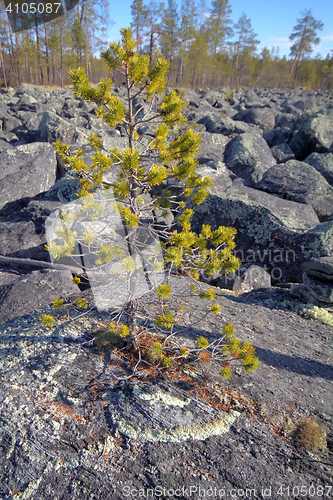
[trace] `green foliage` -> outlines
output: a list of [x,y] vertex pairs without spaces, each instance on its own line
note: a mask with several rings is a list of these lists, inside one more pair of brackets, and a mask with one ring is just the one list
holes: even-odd
[[162,348],[162,344],[156,341],[148,351],[147,354],[147,358],[149,362],[153,364],[159,361],[163,356]]
[[88,301],[86,299],[78,298],[75,301],[75,305],[78,307],[83,309],[87,309],[88,305]]
[[53,308],[56,309],[62,309],[64,300],[59,298],[56,298],[52,303]]
[[163,366],[167,368],[170,368],[173,363],[173,358],[163,358]]
[[209,289],[209,290],[202,292],[199,293],[199,297],[202,299],[205,299],[212,300],[216,297],[216,293],[213,289]]
[[171,327],[174,322],[173,316],[170,311],[165,311],[163,315],[160,315],[156,317],[155,322],[157,326],[163,326],[169,328]]
[[200,349],[206,349],[208,347],[209,343],[207,339],[202,336],[199,336],[196,341],[196,346]]
[[180,350],[180,355],[185,358],[189,355],[189,349],[184,346],[182,346],[181,348],[180,346],[179,352]]
[[[54,146],[59,156],[80,175],[82,207],[74,216],[63,214],[64,227],[56,232],[63,245],[53,242],[48,247],[54,257],[69,255],[77,242],[86,247],[94,246],[95,264],[99,271],[112,262],[118,265],[112,272],[116,283],[127,279],[129,294],[136,285],[139,257],[147,248],[146,241],[153,241],[147,259],[145,274],[150,269],[157,273],[168,267],[169,273],[177,273],[189,277],[191,282],[198,281],[201,272],[211,275],[222,271],[226,273],[235,271],[242,262],[233,256],[235,229],[230,227],[219,227],[213,231],[210,225],[203,225],[199,235],[190,229],[195,205],[201,204],[209,194],[208,188],[214,183],[209,177],[201,177],[196,174],[198,150],[202,137],[188,126],[183,109],[185,104],[181,91],[174,91],[164,94],[169,62],[159,56],[154,64],[149,64],[147,57],[139,55],[130,28],[121,30],[121,42],[112,43],[102,56],[109,68],[123,74],[128,95],[124,101],[112,93],[112,81],[103,77],[97,86],[92,86],[82,68],[72,70],[70,74],[75,92],[79,96],[98,105],[97,115],[109,125],[121,127],[128,135],[128,146],[122,151],[115,147],[105,154],[102,140],[94,133],[89,141],[94,150],[90,167],[82,159],[84,151],[79,149],[71,156],[69,146],[57,141]],[[163,284],[156,284],[154,302],[159,308],[159,313],[153,317],[154,329],[170,343],[155,342],[147,349],[147,343],[140,344],[137,321],[138,310],[141,299],[130,295],[129,301],[121,310],[126,316],[126,325],[112,324],[94,340],[99,348],[109,345],[121,345],[125,336],[135,351],[144,352],[148,363],[168,369],[175,360],[199,354],[201,360],[230,358],[230,362],[238,359],[246,371],[257,369],[259,363],[251,346],[233,337],[234,330],[231,324],[225,325],[220,339],[212,342],[200,335],[193,350],[175,343],[175,323],[179,321],[180,306],[175,316],[165,303],[172,295],[170,284],[165,279]],[[113,198],[109,200],[114,215],[119,214],[126,230],[121,242],[109,234],[103,241],[104,232],[91,225],[80,232],[75,229],[76,222],[99,221],[109,210],[92,195],[105,186],[104,175],[117,165],[116,179],[113,183]],[[168,230],[146,219],[146,204],[152,210],[162,210],[163,216],[174,213],[174,220]],[[160,120],[154,139],[150,141],[138,136],[137,127],[156,118]],[[178,179],[183,185],[182,195],[177,198],[162,183],[171,177]],[[211,301],[215,299],[217,293],[212,289],[199,292],[199,298]],[[210,305],[207,314],[218,314],[220,307],[218,303]],[[144,196],[160,186],[147,204]],[[77,298],[76,305],[82,308],[87,307],[86,301]],[[225,365],[221,373],[229,377],[230,366]],[[136,97],[145,103],[138,109],[135,104]],[[196,286],[190,282],[191,293],[196,293]],[[158,261],[161,250],[164,258]],[[165,337],[165,327],[170,333]]]
[[168,298],[171,294],[172,291],[169,285],[167,284],[162,284],[164,285],[160,285],[157,289],[157,293],[160,298],[164,299]]
[[39,319],[44,326],[52,328],[53,327],[55,323],[55,319],[53,316],[45,314],[43,314]]

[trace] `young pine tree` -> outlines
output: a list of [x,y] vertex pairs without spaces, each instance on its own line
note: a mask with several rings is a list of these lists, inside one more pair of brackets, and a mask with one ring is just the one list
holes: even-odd
[[[247,372],[260,366],[252,346],[233,337],[234,327],[229,323],[224,325],[220,338],[212,343],[200,335],[194,348],[190,349],[178,342],[174,329],[177,315],[182,312],[180,306],[175,314],[166,305],[173,293],[170,283],[171,274],[179,273],[189,278],[191,293],[202,286],[198,280],[202,271],[211,276],[221,271],[232,272],[239,267],[241,261],[233,256],[235,229],[228,227],[220,227],[213,231],[209,225],[203,225],[199,235],[191,230],[192,207],[201,204],[209,194],[207,188],[214,182],[208,177],[202,178],[196,175],[197,162],[196,157],[201,137],[190,128],[182,111],[185,104],[179,91],[164,92],[169,62],[160,57],[152,67],[147,56],[138,54],[131,29],[121,29],[121,42],[110,44],[110,48],[101,54],[109,69],[120,71],[125,81],[126,97],[123,101],[112,92],[111,80],[102,78],[97,86],[91,86],[82,67],[69,72],[76,94],[84,99],[99,104],[95,113],[110,126],[121,128],[127,133],[128,145],[122,152],[116,147],[104,153],[102,140],[94,133],[89,141],[95,151],[89,168],[82,158],[84,152],[81,148],[71,155],[69,146],[58,141],[55,144],[56,151],[68,165],[79,174],[81,187],[78,194],[82,201],[79,212],[62,214],[62,226],[56,231],[61,244],[54,241],[47,247],[53,257],[70,256],[79,243],[80,250],[94,255],[94,271],[108,277],[109,287],[102,288],[104,297],[109,293],[119,296],[125,290],[127,295],[116,321],[94,341],[98,346],[127,341],[124,347],[136,353],[137,366],[141,363],[162,368],[189,356],[205,354],[205,359],[213,357],[222,362],[222,376],[230,376],[230,360],[239,359]],[[150,333],[159,332],[143,345],[138,325],[138,312],[145,303],[143,298],[147,291],[155,294],[155,303],[158,309]],[[166,189],[160,188],[168,177],[182,181],[182,191],[178,197]],[[148,140],[138,134],[138,128],[154,122],[158,121],[155,136]],[[116,182],[112,183],[113,195],[104,174],[110,170],[115,172]],[[211,289],[199,293],[201,299],[215,300],[215,291]],[[212,304],[206,314],[218,314],[220,304]],[[97,225],[83,226],[87,214],[91,221],[98,220]],[[137,286],[141,278],[150,285],[145,289]],[[126,231],[119,230],[119,221],[115,223],[118,213]],[[103,205],[101,195],[96,193],[103,193],[109,201],[109,206]],[[107,229],[108,223],[112,218],[115,231]],[[173,223],[163,223],[171,214]]]

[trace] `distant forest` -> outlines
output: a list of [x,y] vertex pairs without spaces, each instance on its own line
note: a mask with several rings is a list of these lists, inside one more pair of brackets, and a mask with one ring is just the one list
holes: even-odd
[[[251,21],[244,12],[236,24],[231,21],[232,7],[227,0],[212,0],[210,6],[203,0],[197,4],[192,0],[183,0],[179,9],[176,0],[167,0],[167,5],[152,0],[148,5],[141,0],[134,0],[131,6],[132,26],[140,54],[148,54],[152,63],[161,54],[170,61],[168,86],[196,88],[239,87],[333,89],[333,51],[323,60],[320,55],[310,57],[319,41],[318,32],[322,30],[323,23],[314,19],[309,10],[301,12],[289,37],[293,44],[289,56],[279,57],[279,48],[258,50],[259,41],[251,25]],[[105,41],[108,29],[112,24],[107,0],[79,0],[78,4],[66,15],[24,31],[15,33],[11,29],[4,3],[0,1],[0,86],[16,86],[23,82],[49,86],[65,86],[71,84],[67,70],[83,66],[91,82],[98,82],[101,77],[109,76],[105,63],[96,54],[108,47]],[[116,83],[120,83],[116,72],[112,77]]]

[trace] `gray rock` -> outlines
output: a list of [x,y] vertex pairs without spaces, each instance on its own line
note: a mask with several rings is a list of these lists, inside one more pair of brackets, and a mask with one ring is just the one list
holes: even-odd
[[332,114],[326,114],[318,113],[301,122],[299,128],[294,133],[289,145],[294,152],[297,159],[303,160],[313,152],[324,153],[328,152],[333,142],[333,123]]
[[16,128],[22,125],[22,122],[16,117],[11,114],[8,114],[2,118],[3,125],[2,126],[3,131],[8,132],[15,131]]
[[311,113],[315,113],[318,109],[315,100],[312,98],[307,96],[301,97],[294,95],[285,100],[282,105],[286,112],[290,112],[296,114],[307,112]]
[[298,118],[294,115],[290,113],[286,113],[282,112],[283,113],[277,113],[275,119],[275,123],[276,127],[281,128],[286,128],[284,127],[290,128],[294,128],[295,123],[297,119]]
[[312,166],[326,179],[329,184],[333,186],[333,153],[325,153],[321,154],[317,153],[313,153],[307,157],[304,162]]
[[37,100],[32,96],[26,94],[22,94],[17,104],[19,110],[28,111],[35,111],[36,109]]
[[308,275],[326,280],[333,281],[333,257],[322,257],[320,258],[314,258],[309,261],[303,263],[302,268]]
[[80,188],[79,180],[77,176],[71,171],[64,174],[51,188],[47,194],[48,199],[60,201],[62,203],[68,203],[72,201],[77,200],[77,193]]
[[[237,336],[254,344],[262,365],[261,369],[244,375],[241,371],[226,382],[218,378],[218,370],[201,363],[189,370],[181,372],[178,380],[116,381],[129,375],[118,363],[115,350],[104,352],[91,346],[89,334],[100,327],[101,314],[93,310],[73,323],[65,322],[54,328],[44,328],[38,319],[42,313],[53,314],[52,308],[44,308],[4,325],[1,330],[0,420],[2,443],[2,458],[0,466],[1,496],[9,500],[17,490],[27,498],[42,499],[54,498],[73,499],[73,491],[80,500],[104,499],[124,500],[127,484],[131,492],[151,492],[156,484],[167,492],[195,488],[197,493],[217,490],[256,491],[259,496],[264,484],[293,489],[296,475],[301,484],[324,488],[331,480],[331,470],[327,464],[326,454],[314,455],[292,445],[285,418],[296,421],[310,413],[315,408],[331,436],[332,369],[329,365],[332,352],[330,327],[314,321],[306,321],[292,311],[266,305],[266,298],[281,301],[287,296],[270,289],[265,292],[255,291],[248,297],[235,297],[217,290],[218,300],[227,318],[214,317],[202,328],[183,327],[178,341],[192,344],[196,336],[203,335],[211,341],[220,339],[221,326],[232,316]],[[209,428],[212,432],[226,415],[221,406],[241,412],[226,434],[210,435],[204,442],[193,438]],[[181,416],[186,431],[191,424],[194,436],[183,443],[164,442],[161,438],[169,431],[181,430],[174,418],[176,414]],[[203,306],[193,307],[187,299],[189,282],[176,293],[185,303],[191,317]],[[286,436],[280,437],[276,434],[277,425],[283,427]],[[137,439],[125,437],[133,426]],[[103,317],[106,323],[115,320],[110,314]],[[153,430],[157,441],[149,442]],[[176,309],[179,304],[176,300],[172,305]]]
[[197,122],[199,124],[204,124],[208,132],[216,134],[222,134],[228,136],[232,134],[235,131],[236,125],[235,121],[227,116],[221,117],[210,116],[206,116]]
[[265,140],[261,137],[253,133],[244,133],[230,140],[226,147],[225,151],[224,160],[228,168],[234,172],[239,177],[243,178],[249,185],[253,185],[259,182],[262,178],[264,173],[268,170],[276,163]]
[[9,320],[35,310],[42,306],[47,305],[57,298],[64,298],[69,296],[78,292],[78,287],[73,282],[71,271],[41,270],[43,271],[33,271],[29,274],[21,277],[17,280],[10,284],[0,287],[0,324],[4,323]]
[[296,159],[294,154],[289,145],[285,143],[281,143],[271,148],[271,151],[278,164],[280,163],[284,163],[290,160],[294,160]]
[[303,283],[309,291],[317,300],[328,303],[333,303],[333,282],[325,281],[320,280],[308,275],[305,271],[303,274]]
[[11,204],[17,200],[31,198],[39,194],[48,190],[54,183],[56,179],[56,157],[54,149],[51,145],[42,143],[32,143],[34,144],[23,145],[0,153],[0,162],[1,166],[0,179],[0,210],[7,204]]
[[272,282],[286,281],[300,282],[302,278],[301,264],[304,260],[304,255],[308,258],[333,254],[333,231],[328,227],[320,227],[324,224],[318,224],[318,219],[312,207],[279,198],[238,184],[234,191],[223,193],[216,185],[209,188],[211,194],[203,204],[196,207],[192,225],[193,230],[200,232],[202,224],[210,224],[214,230],[221,225],[236,228],[234,255],[240,258],[243,263],[253,263],[261,266],[270,273]]
[[261,180],[256,185],[257,188],[264,190],[270,193],[281,195],[288,199],[302,203],[310,204],[314,209],[321,221],[333,213],[333,189],[316,169],[306,163],[295,160],[290,160],[283,164],[277,165],[264,172]]
[[44,111],[38,130],[38,139],[42,142],[47,142],[52,143],[59,139],[63,142],[68,143],[73,143],[77,135],[76,129],[73,124],[57,115],[51,111]]
[[271,276],[266,270],[259,266],[252,264],[248,263],[243,265],[235,272],[231,274],[227,274],[219,279],[217,286],[221,288],[227,288],[239,293],[246,293],[251,291],[255,289],[267,288],[271,288]]
[[14,147],[13,145],[6,141],[2,139],[0,139],[0,153],[9,149],[13,149]]
[[265,131],[275,128],[275,115],[273,111],[268,108],[264,108],[252,107],[251,109],[244,111],[240,112],[234,116],[234,120],[240,120],[249,123],[257,125]]
[[203,131],[202,136],[202,142],[200,146],[198,158],[200,163],[204,163],[210,160],[217,162],[219,161],[223,161],[225,147],[229,140],[228,137],[221,134],[211,134]]
[[217,189],[221,192],[227,191],[232,185],[232,181],[235,176],[231,171],[227,169],[226,165],[220,161],[215,162],[213,161],[208,161],[204,163],[200,163],[199,167],[196,168],[196,173],[202,177],[208,176],[212,178],[214,182]]
[[286,127],[278,127],[273,130],[264,134],[264,138],[268,144],[271,148],[280,144],[289,142],[292,136],[292,131],[290,128]]
[[14,212],[9,212],[8,216],[0,221],[0,254],[14,257],[29,258],[48,261],[50,256],[44,246],[47,243],[45,233],[45,221],[50,214],[62,205],[60,201],[44,200],[32,200],[23,208]]
[[292,284],[290,287],[289,291],[290,295],[299,299],[303,302],[309,304],[318,305],[320,304],[310,292],[307,287],[303,284]]

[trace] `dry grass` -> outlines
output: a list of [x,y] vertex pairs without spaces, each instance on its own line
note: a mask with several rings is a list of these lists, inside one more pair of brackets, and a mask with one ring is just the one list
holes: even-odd
[[327,438],[326,433],[320,423],[315,420],[311,418],[305,418],[300,421],[297,426],[293,434],[294,440],[296,444],[302,446],[311,451],[315,451],[319,449],[325,448],[327,445]]

